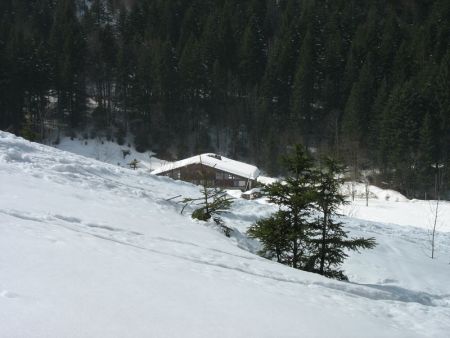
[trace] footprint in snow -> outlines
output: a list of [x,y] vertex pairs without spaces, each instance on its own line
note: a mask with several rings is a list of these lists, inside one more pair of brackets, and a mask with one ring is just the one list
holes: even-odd
[[49,241],[51,243],[56,245],[60,245],[65,244],[65,242],[53,237],[47,236],[44,238]]
[[82,222],[81,219],[74,217],[59,215],[54,215],[55,218],[71,223],[80,223]]
[[382,284],[387,284],[398,283],[399,281],[395,279],[388,278],[383,280],[379,283]]

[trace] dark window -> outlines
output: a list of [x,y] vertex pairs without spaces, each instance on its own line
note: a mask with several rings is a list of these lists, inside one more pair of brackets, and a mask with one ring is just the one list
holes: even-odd
[[178,170],[174,170],[173,173],[173,178],[176,179],[180,179],[181,177],[181,173],[180,169],[176,169]]

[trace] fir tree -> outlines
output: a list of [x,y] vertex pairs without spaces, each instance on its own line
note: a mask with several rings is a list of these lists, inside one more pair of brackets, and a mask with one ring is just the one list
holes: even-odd
[[[314,173],[311,159],[306,152],[301,146],[297,145],[291,154],[283,158],[282,162],[289,175],[284,182],[277,182],[265,187],[264,190],[269,202],[279,205],[280,209],[274,216],[256,223],[250,228],[248,233],[251,237],[263,239],[263,247],[262,252],[268,253],[274,250],[273,241],[278,243],[283,242],[278,237],[280,233],[284,237],[283,252],[277,255],[281,259],[283,263],[291,266],[295,268],[304,269],[305,267],[309,244],[309,233],[311,230],[311,222],[310,218],[314,201],[314,191],[311,184]],[[272,238],[266,237],[269,230],[270,235],[276,237]],[[275,226],[273,231],[267,227]]]
[[244,33],[241,44],[239,68],[243,84],[252,86],[259,80],[262,75],[265,63],[264,46],[264,40],[261,27],[259,25],[256,17],[252,16]]
[[262,256],[268,259],[276,258],[277,263],[289,264],[290,260],[291,244],[290,237],[295,234],[291,234],[292,228],[290,225],[288,212],[281,210],[267,218],[259,220],[248,229],[247,233],[249,237],[258,239],[261,243],[262,247],[258,253]]
[[292,104],[292,110],[306,145],[308,145],[312,127],[314,95],[314,62],[313,40],[309,29],[302,43],[301,51],[300,49],[299,64],[296,73],[293,85]]
[[315,186],[317,190],[316,201],[317,199],[317,208],[320,213],[314,228],[314,233],[311,240],[311,252],[309,258],[308,267],[313,271],[325,276],[343,280],[347,280],[347,278],[339,267],[348,256],[347,251],[357,251],[361,249],[372,249],[375,245],[375,238],[352,238],[348,239],[348,234],[343,228],[343,224],[339,219],[338,209],[346,202],[345,197],[341,192],[345,169],[333,159],[325,158],[322,169],[319,169]]
[[85,109],[86,90],[85,83],[85,79],[83,71],[85,63],[85,41],[81,27],[76,15],[76,10],[74,2],[70,0],[65,0],[58,2],[56,9],[56,18],[53,25],[50,38],[53,60],[55,68],[55,80],[54,84],[56,88],[58,99],[58,110],[61,120],[65,120],[67,114],[70,127],[74,128],[78,126],[82,120]]
[[340,191],[343,181],[344,168],[335,161],[327,158],[321,170],[314,169],[312,160],[300,146],[296,146],[292,154],[283,159],[284,166],[288,171],[288,177],[282,182],[275,183],[264,188],[264,192],[269,201],[279,206],[279,210],[269,217],[258,221],[250,227],[247,233],[250,237],[260,240],[262,247],[259,253],[263,256],[270,259],[276,258],[278,262],[300,269],[317,273],[328,277],[344,280],[348,279],[339,268],[347,256],[347,250],[372,249],[375,245],[374,238],[348,238],[348,234],[343,228],[343,223],[338,220],[338,208],[345,203],[345,197]]

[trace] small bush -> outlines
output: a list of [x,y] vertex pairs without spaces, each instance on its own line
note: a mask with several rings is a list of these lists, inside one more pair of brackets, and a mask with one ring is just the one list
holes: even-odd
[[207,214],[205,208],[199,208],[193,211],[191,218],[197,219],[203,221],[208,221],[211,217],[211,216],[208,212]]

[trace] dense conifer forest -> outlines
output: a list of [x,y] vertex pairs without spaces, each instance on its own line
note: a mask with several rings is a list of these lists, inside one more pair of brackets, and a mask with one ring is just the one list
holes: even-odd
[[368,174],[375,182],[401,191],[409,197],[436,197],[437,191],[448,192],[450,175],[450,2],[446,0],[248,0],[1,0],[0,5],[0,129],[11,131],[34,140],[48,139],[56,129],[61,133],[80,133],[88,137],[103,136],[123,144],[126,135],[133,135],[138,151],[154,150],[160,158],[176,159],[200,152],[213,151],[255,164],[271,175],[282,174],[282,169],[276,158],[289,151],[292,144],[301,143],[315,156],[330,155],[346,163],[357,180]]

